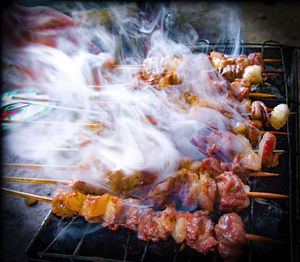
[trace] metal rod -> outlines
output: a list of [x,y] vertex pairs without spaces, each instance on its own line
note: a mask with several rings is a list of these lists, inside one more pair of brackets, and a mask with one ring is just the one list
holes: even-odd
[[49,244],[40,255],[41,259],[44,255],[48,250],[55,242],[67,229],[75,220],[78,216],[74,216],[76,217],[73,217],[71,221],[60,231],[57,235]]
[[145,246],[144,249],[140,262],[143,262],[145,258],[147,251],[148,251],[149,241],[148,241]]

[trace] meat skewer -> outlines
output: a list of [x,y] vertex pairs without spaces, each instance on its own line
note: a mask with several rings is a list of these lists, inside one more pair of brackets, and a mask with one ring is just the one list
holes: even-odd
[[[282,59],[263,59],[263,62],[266,63],[278,62],[282,62]],[[118,68],[125,66],[137,68],[143,68],[143,67],[142,65],[138,65],[137,63],[137,65],[133,65],[129,64],[130,65],[114,65],[114,67],[120,67]]]
[[[173,198],[183,201],[184,206],[193,208],[197,202],[201,209],[206,210],[209,212],[213,211],[214,202],[215,202],[217,193],[219,199],[221,211],[238,211],[248,206],[249,202],[248,197],[281,198],[286,198],[289,196],[278,194],[259,192],[247,192],[239,179],[228,172],[221,175],[216,179],[217,184],[210,178],[200,175],[200,179],[197,179],[196,175],[184,170],[179,170],[176,177],[171,177],[153,187],[148,194],[145,203],[151,206],[159,207],[161,208],[172,202]],[[67,185],[76,191],[84,194],[92,192],[91,189],[87,190],[87,188],[93,188],[93,186],[86,183],[84,183],[84,188],[81,181],[71,181],[46,179],[11,177],[3,177],[2,181],[50,184],[60,184]],[[106,192],[100,189],[99,193],[102,194]]]
[[19,168],[39,170],[42,169],[49,169],[66,170],[66,171],[77,170],[81,167],[77,166],[65,166],[47,165],[29,164],[21,164],[17,163],[15,164],[5,163],[1,163],[1,166],[7,168]]
[[176,177],[170,177],[156,185],[147,193],[146,202],[148,205],[161,208],[168,204],[180,201],[181,204],[191,210],[198,206],[203,210],[213,212],[215,203],[218,202],[220,211],[224,212],[240,211],[248,207],[250,203],[248,197],[254,197],[277,198],[288,198],[287,195],[267,193],[248,192],[241,180],[231,172],[225,172],[213,178],[206,175],[200,175],[198,179],[196,175],[186,170],[178,170]]
[[[88,128],[92,128],[101,129],[105,127],[105,125],[104,123],[100,124],[93,123],[89,123],[69,122],[63,122],[43,121],[36,121],[22,120],[2,119],[1,121],[0,119],[0,123],[5,124],[27,124],[48,125],[67,125],[82,126]],[[283,135],[291,135],[290,133],[277,131],[271,131],[261,131],[262,134],[269,132],[274,134]]]
[[53,184],[66,185],[70,185],[72,182],[73,181],[63,180],[48,179],[32,178],[14,177],[10,177],[4,176],[0,178],[2,179],[0,180],[4,181],[17,182],[28,183],[45,184]]
[[107,194],[100,196],[84,195],[65,188],[60,188],[56,192],[53,198],[45,198],[34,195],[16,191],[6,190],[3,192],[19,196],[32,198],[49,203],[52,202],[52,209],[55,214],[59,216],[73,216],[79,214],[85,218],[88,222],[99,223],[114,230],[121,226],[137,231],[139,240],[158,242],[161,239],[166,239],[172,235],[176,243],[184,243],[201,253],[206,254],[217,247],[221,257],[233,261],[241,255],[246,239],[263,242],[282,243],[281,241],[271,239],[256,235],[246,233],[244,224],[240,217],[235,213],[226,214],[220,217],[218,224],[214,226],[206,211],[196,211],[192,213],[175,210],[172,206],[167,206],[163,211],[156,211],[140,204],[138,200],[129,198],[123,199]]
[[[63,180],[47,179],[33,178],[13,177],[4,176],[0,178],[3,181],[18,182],[27,183],[46,184],[51,184],[66,185],[70,185],[74,182],[67,180]],[[274,198],[288,198],[288,196],[286,195],[279,194],[275,193],[259,192],[246,192],[248,196],[255,197]],[[272,176],[275,174],[269,173],[265,173],[267,174],[263,176]]]
[[85,123],[73,122],[61,122],[43,121],[38,121],[20,120],[11,120],[2,119],[1,121],[0,119],[0,123],[7,124],[32,124],[51,125],[65,125],[82,126],[88,128],[103,128],[104,125],[102,124]]
[[[100,112],[98,111],[82,109],[70,107],[60,106],[53,105],[40,103],[38,102],[21,102],[19,103],[23,103],[27,105],[29,104],[30,105],[46,107],[55,109],[71,111],[78,112],[94,114],[100,114]],[[8,104],[7,106],[9,106]]]
[[[16,164],[10,163],[1,163],[0,165],[5,168],[30,169],[38,170],[45,169],[52,169],[70,171],[76,171],[80,169],[81,167],[77,165],[71,166],[62,166],[48,165],[28,164],[22,164],[14,163]],[[266,177],[279,176],[279,174],[278,173],[264,172],[259,171],[255,172],[251,172],[249,175],[249,176],[254,177]]]
[[266,63],[278,62],[282,62],[282,59],[263,59],[263,62]]
[[251,98],[276,98],[278,97],[274,94],[257,93],[249,93],[248,97],[249,96]]

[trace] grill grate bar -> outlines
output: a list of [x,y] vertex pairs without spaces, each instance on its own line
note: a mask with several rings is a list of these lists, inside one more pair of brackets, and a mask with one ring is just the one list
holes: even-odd
[[148,250],[149,245],[149,241],[148,240],[144,248],[144,249],[140,262],[143,262],[145,258],[146,254]]
[[176,262],[179,251],[178,247],[176,247],[176,250],[173,257],[172,262]]
[[60,230],[60,231],[56,236],[44,250],[43,252],[39,252],[41,253],[40,257],[42,258],[44,256],[43,254],[47,252],[50,248],[56,241],[68,228],[73,222],[74,221],[79,217],[77,216],[75,216],[65,227]]
[[78,243],[78,244],[75,249],[73,253],[73,255],[77,255],[85,239],[86,235],[83,235],[79,242]]
[[[290,195],[289,200],[289,210],[290,218],[289,216],[290,226],[289,230],[290,234],[290,247],[291,261],[294,261],[294,245],[295,247],[294,240],[294,236],[293,232],[294,224],[294,197],[293,180],[292,163],[291,144],[291,140],[290,136],[287,136],[288,146],[288,150],[289,154],[288,158],[289,160],[288,165],[289,185],[289,191]],[[284,74],[283,73],[284,81],[284,85],[286,96],[286,103],[290,106],[289,102],[288,93],[288,88],[285,63],[282,59],[282,63]],[[289,118],[286,124],[288,134],[290,131],[290,121]],[[282,45],[280,49],[281,55],[283,58],[283,50]]]
[[127,234],[126,243],[124,254],[123,261],[126,261],[128,253],[130,240],[131,239],[131,235],[129,230],[127,230]]
[[[43,255],[43,257],[52,258],[66,259],[73,260],[89,261],[93,261],[110,262],[123,262],[123,260],[113,259],[98,257],[85,256],[75,255],[66,254],[56,253],[50,253],[38,252],[39,255]],[[130,262],[129,260],[128,262]]]

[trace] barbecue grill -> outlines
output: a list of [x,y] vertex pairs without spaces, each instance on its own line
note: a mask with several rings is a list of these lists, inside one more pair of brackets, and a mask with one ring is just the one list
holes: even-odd
[[[269,76],[262,86],[257,88],[258,92],[272,93],[276,94],[277,98],[263,98],[264,103],[271,109],[281,102],[288,104],[292,113],[289,118],[287,125],[281,130],[292,134],[285,136],[281,135],[277,136],[277,148],[286,151],[280,158],[278,167],[266,171],[279,173],[280,177],[256,178],[250,178],[251,190],[256,191],[270,191],[290,195],[289,199],[264,200],[251,198],[251,205],[240,213],[246,225],[247,233],[258,234],[283,241],[287,244],[263,243],[248,241],[240,261],[290,261],[298,261],[297,246],[296,221],[299,221],[298,185],[299,161],[299,125],[298,96],[300,90],[298,84],[298,49],[290,46],[285,46],[273,41],[268,41],[261,44],[240,42],[239,53],[248,54],[254,52],[262,52],[264,59],[278,59],[278,62],[265,64],[265,70],[269,71]],[[98,224],[87,223],[82,217],[64,218],[57,217],[50,211],[26,251],[29,261],[147,261],[221,261],[217,252],[203,255],[189,247],[182,248],[171,239],[155,243],[138,240],[136,233],[121,227],[115,231],[105,228]],[[231,54],[234,47],[234,40],[223,43],[211,43],[207,40],[200,40],[197,45],[190,46],[194,53],[208,53],[213,50],[227,54]],[[215,223],[220,214],[215,212],[212,218]]]

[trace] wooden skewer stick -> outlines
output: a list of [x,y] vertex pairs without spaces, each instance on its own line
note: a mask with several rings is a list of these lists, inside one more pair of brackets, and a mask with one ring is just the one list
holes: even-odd
[[[63,170],[68,171],[75,171],[80,169],[80,166],[66,166],[46,165],[28,164],[16,164],[2,163],[1,166],[7,168],[26,169],[32,169],[37,170],[50,168],[51,169]],[[249,175],[252,177],[261,177],[274,176],[278,176],[280,175],[276,173],[260,172],[253,172]]]
[[286,135],[290,136],[291,134],[291,133],[276,131],[261,131],[262,134],[264,134],[268,132],[269,133],[270,133],[278,135]]
[[125,69],[135,69],[140,70],[145,68],[141,65],[133,65],[129,64],[127,65],[114,65],[114,68],[117,69],[123,70],[123,69],[127,70]]
[[282,62],[282,59],[263,59],[264,64],[265,63],[274,62]]
[[[4,177],[1,179],[5,181],[18,182],[30,183],[49,184],[61,184],[59,183],[66,184],[71,184],[72,182],[70,181],[66,181],[62,180],[62,181],[58,180],[44,179],[34,178],[30,178],[10,177]],[[274,193],[258,192],[246,192],[249,197],[253,197],[272,198],[287,198],[290,196],[286,195],[283,195]]]
[[101,112],[99,111],[90,110],[74,108],[72,107],[57,106],[55,105],[45,104],[37,102],[32,102],[34,103],[29,103],[30,105],[46,107],[51,108],[62,110],[72,111],[85,113],[94,114],[101,114]]
[[[277,149],[273,150],[273,153],[285,153],[285,150],[280,150]],[[257,153],[258,151],[258,149],[254,149],[253,151]]]
[[0,189],[4,192],[9,194],[18,196],[27,198],[32,199],[39,201],[50,203],[52,203],[52,198],[40,196],[38,195],[27,193],[22,192],[9,189],[0,187]]
[[[1,190],[6,193],[17,196],[33,199],[39,201],[50,203],[52,203],[52,198],[40,196],[38,195],[27,193],[22,192],[9,189],[1,187]],[[247,233],[245,236],[247,240],[254,241],[270,243],[279,243],[283,244],[283,242],[281,241],[270,238],[264,237],[259,235],[249,234]]]
[[275,98],[278,97],[274,94],[257,93],[256,93],[249,93],[249,97],[256,98]]
[[250,177],[268,177],[279,176],[279,174],[277,173],[261,172],[252,172],[251,174],[250,172]]
[[277,74],[282,73],[285,71],[281,70],[265,70],[264,73],[276,73]]
[[259,242],[271,243],[275,243],[284,244],[284,242],[270,238],[258,235],[253,234],[249,234],[247,232],[245,236],[247,240]]
[[13,151],[53,151],[70,152],[79,152],[79,148],[52,148],[48,147],[50,148],[6,148],[6,150]]
[[[121,86],[129,86],[129,84],[114,84],[100,85],[86,84],[82,84],[86,87],[89,87],[97,89],[106,87]],[[35,82],[31,83],[17,83],[17,86],[45,86],[43,85],[49,86],[53,86],[57,84],[53,83],[38,83]],[[47,93],[38,93],[41,95],[45,94]],[[17,97],[16,95],[16,99],[19,99],[18,95]]]
[[265,72],[261,74],[264,76],[275,76],[281,74],[278,72]]
[[253,197],[270,198],[289,198],[289,196],[287,195],[279,194],[275,193],[259,192],[247,192],[247,196],[249,197]]
[[60,122],[42,121],[37,121],[19,120],[0,120],[0,123],[7,124],[35,124],[52,125],[66,125],[83,126],[89,128],[99,128],[104,127],[100,125],[102,124],[79,123],[77,122]]
[[64,170],[68,171],[77,170],[79,169],[79,166],[65,166],[47,165],[29,164],[14,164],[2,163],[1,166],[3,167],[10,168],[14,168],[21,169],[19,168],[26,169],[32,169],[36,170],[45,169],[49,168],[59,170]]
[[[19,100],[29,102],[50,102],[57,103],[55,102],[72,103],[76,103],[76,104],[80,103],[80,101],[70,100],[55,99],[45,98],[34,98],[26,97],[12,96],[11,99],[14,100]],[[89,101],[96,104],[103,105],[107,104],[112,102],[104,101],[98,101],[95,99],[91,99],[90,97]]]
[[36,178],[32,178],[14,177],[9,177],[5,176],[0,179],[4,181],[15,182],[29,183],[42,184],[55,184],[68,185],[72,183],[71,181],[63,180],[45,179]]

